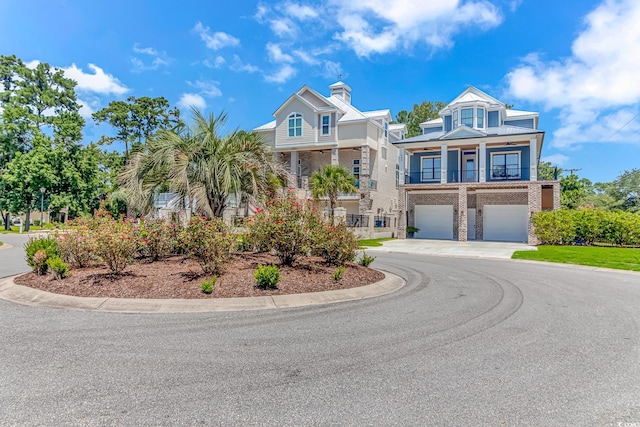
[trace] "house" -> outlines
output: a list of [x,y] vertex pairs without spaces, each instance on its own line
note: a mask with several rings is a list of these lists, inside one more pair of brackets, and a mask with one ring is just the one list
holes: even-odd
[[530,221],[533,212],[560,208],[560,189],[558,181],[540,181],[537,171],[545,133],[538,129],[539,113],[510,109],[502,102],[474,87],[469,87],[439,112],[439,118],[421,123],[422,134],[395,142],[394,145],[404,151],[402,166],[405,179],[399,190],[399,206],[400,214],[399,237],[405,237],[406,225],[419,228],[414,237],[430,239],[506,241],[538,243]]
[[289,187],[297,190],[300,197],[310,198],[309,178],[313,172],[328,164],[344,166],[357,178],[358,194],[341,194],[339,203],[351,217],[364,214],[371,211],[381,216],[397,212],[397,198],[401,177],[398,155],[400,150],[393,144],[402,139],[406,131],[406,126],[402,124],[391,124],[392,117],[390,110],[361,111],[352,105],[352,88],[340,81],[329,86],[330,94],[326,97],[306,85],[288,97],[273,113],[274,120],[254,129],[273,149],[276,160],[282,162],[289,172]]

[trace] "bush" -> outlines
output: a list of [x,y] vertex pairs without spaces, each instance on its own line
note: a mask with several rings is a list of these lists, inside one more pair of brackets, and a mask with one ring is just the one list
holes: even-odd
[[237,236],[235,250],[239,252],[246,252],[250,250],[251,250],[251,245],[250,240],[247,234],[238,234]]
[[224,272],[224,266],[228,261],[230,257],[230,252],[234,243],[235,238],[230,229],[221,218],[215,218],[210,220],[200,217],[192,217],[188,225],[182,234],[182,245],[187,255],[195,260],[199,263],[205,274],[214,274],[219,275]]
[[125,268],[133,263],[139,246],[139,242],[136,230],[132,221],[128,219],[114,219],[107,213],[99,215],[92,220],[92,226],[96,226],[93,236],[93,248],[95,255],[99,257],[106,265],[112,274],[120,274]]
[[213,291],[213,289],[217,280],[217,276],[213,276],[210,280],[207,280],[203,281],[201,286],[202,288],[202,292],[206,294],[211,294]]
[[56,235],[56,240],[58,251],[62,260],[76,267],[81,268],[87,267],[95,260],[96,256],[94,255],[92,233],[86,226],[77,226],[67,232]]
[[279,258],[281,265],[291,266],[299,256],[306,256],[311,249],[312,236],[317,232],[317,227],[320,223],[320,217],[317,212],[312,209],[309,202],[296,199],[293,194],[289,193],[283,197],[275,197],[267,202],[264,209],[258,209],[254,217],[248,221],[249,237],[250,241],[257,251],[271,251]]
[[276,289],[278,283],[280,279],[279,270],[275,265],[264,266],[260,264],[254,273],[254,277],[257,281],[257,287],[263,289]]
[[364,251],[360,259],[359,257],[358,264],[366,267],[368,267],[375,259],[375,257],[367,255]]
[[46,260],[51,257],[59,256],[57,248],[56,240],[50,236],[45,237],[30,238],[24,246],[27,264],[31,267],[34,272],[41,275],[46,274],[47,270]]
[[178,235],[172,231],[176,228],[176,224],[170,224],[166,221],[161,219],[144,219],[140,221],[140,227],[139,231],[140,235],[141,252],[143,256],[155,261],[170,254],[177,245],[175,241]]
[[348,229],[343,222],[333,226],[330,222],[324,221],[318,228],[317,232],[313,235],[313,242],[312,253],[323,258],[327,263],[337,265],[343,265],[347,262],[351,262],[355,259],[358,242],[352,231]]
[[60,280],[68,276],[69,270],[68,264],[63,261],[59,256],[55,256],[47,259],[46,263],[48,267],[51,271],[53,276],[56,280]]
[[332,275],[333,280],[337,282],[341,280],[343,276],[346,269],[344,266],[340,266]]
[[534,213],[532,217],[532,223],[537,236],[542,244],[555,245],[562,245],[573,244],[576,239],[576,232],[573,215],[574,211],[564,210],[558,210],[556,211],[542,211]]

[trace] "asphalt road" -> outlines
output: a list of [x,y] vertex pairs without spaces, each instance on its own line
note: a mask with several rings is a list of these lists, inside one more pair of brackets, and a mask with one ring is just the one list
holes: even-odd
[[176,315],[133,315],[71,311],[20,306],[0,300],[0,425],[378,425],[597,426],[640,425],[640,275],[508,261],[414,256],[402,254],[378,254],[374,266],[404,276],[409,283],[398,292],[375,299],[296,309]]
[[0,241],[4,243],[0,248],[0,278],[6,277],[22,273],[30,270],[26,262],[23,247],[31,235],[24,233],[26,234],[0,234]]

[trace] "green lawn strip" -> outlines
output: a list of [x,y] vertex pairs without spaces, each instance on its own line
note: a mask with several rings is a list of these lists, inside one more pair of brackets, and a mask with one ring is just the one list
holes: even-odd
[[[11,226],[11,231],[4,230],[4,228],[0,228],[0,234],[19,234],[19,226]],[[46,227],[44,228],[37,226],[32,225],[30,228],[30,232],[35,232],[45,230],[50,230],[54,228],[50,227]],[[25,233],[24,228],[23,226],[23,233]]]
[[516,259],[523,259],[582,265],[625,270],[640,271],[640,249],[604,247],[574,246],[544,246],[538,246],[538,251],[516,251],[511,258]]
[[376,247],[383,246],[381,242],[392,240],[396,240],[393,238],[380,238],[376,239],[363,239],[358,241],[359,247]]

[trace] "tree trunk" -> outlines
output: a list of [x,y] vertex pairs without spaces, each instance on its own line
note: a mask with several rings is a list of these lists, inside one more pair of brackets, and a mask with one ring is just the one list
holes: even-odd
[[9,231],[11,230],[10,226],[10,215],[8,211],[6,214],[4,212],[0,211],[0,216],[1,214],[4,225],[4,229],[7,231]]
[[24,230],[26,232],[30,231],[30,212],[28,209],[25,215],[25,219]]

